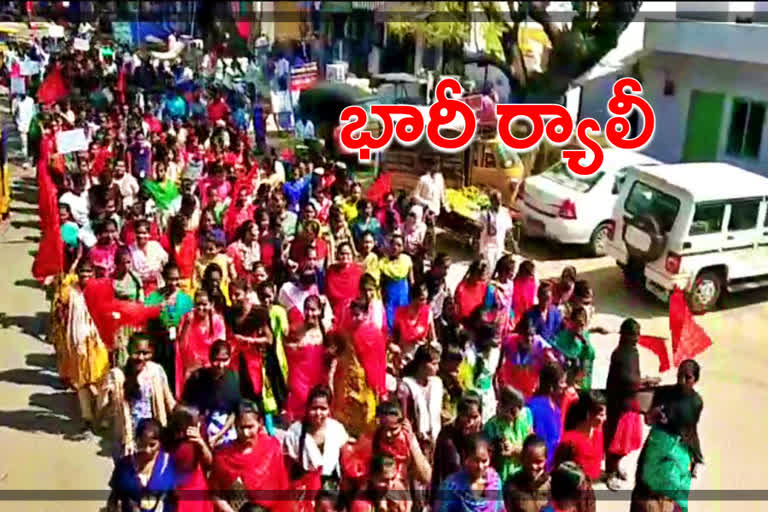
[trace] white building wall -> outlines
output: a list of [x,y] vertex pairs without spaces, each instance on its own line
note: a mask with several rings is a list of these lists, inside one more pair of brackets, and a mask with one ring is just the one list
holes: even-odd
[[[720,131],[720,140],[718,150],[718,160],[729,162],[748,169],[768,175],[768,131],[764,123],[758,160],[736,159],[725,154],[725,149],[733,99],[739,97],[768,102],[768,66],[670,54],[656,54],[640,60],[646,98],[654,109],[657,127],[654,138],[646,153],[665,162],[677,162],[681,161],[687,127],[687,117],[692,90],[724,93],[726,97]],[[666,77],[674,82],[674,96],[664,96],[663,91]]]

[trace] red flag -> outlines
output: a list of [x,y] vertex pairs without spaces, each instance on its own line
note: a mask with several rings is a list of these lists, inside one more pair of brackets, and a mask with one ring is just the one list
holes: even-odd
[[55,65],[53,69],[43,81],[38,90],[38,102],[42,104],[49,104],[58,102],[65,98],[69,95],[69,91],[65,83],[59,66]]
[[102,339],[107,347],[113,348],[115,335],[121,326],[143,327],[149,319],[158,317],[163,309],[159,306],[148,307],[139,302],[118,300],[115,296],[112,280],[108,278],[93,278],[88,281],[84,291],[84,296],[90,313]]
[[670,369],[670,362],[665,338],[651,336],[641,335],[638,340],[638,345],[639,345],[652,351],[659,359],[659,372],[662,373]]
[[366,194],[367,199],[377,204],[382,201],[386,195],[392,191],[391,178],[391,173],[382,173],[369,188]]
[[675,288],[670,297],[670,306],[669,319],[672,338],[673,360],[674,366],[678,367],[682,361],[694,358],[712,345],[712,341],[703,329],[695,321],[686,303],[684,295],[680,288]]
[[57,189],[50,175],[48,165],[49,156],[44,149],[38,164],[38,209],[41,231],[41,237],[38,248],[38,252],[32,265],[32,273],[35,278],[42,281],[47,277],[64,272],[64,252],[63,241],[61,236]]

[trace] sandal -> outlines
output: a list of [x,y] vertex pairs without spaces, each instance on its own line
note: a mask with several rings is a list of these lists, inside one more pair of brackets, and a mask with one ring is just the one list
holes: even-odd
[[621,480],[623,481],[627,481],[628,480],[628,476],[626,472],[620,469],[618,469],[616,473],[616,477]]
[[615,474],[607,478],[605,484],[606,482],[606,487],[610,490],[615,492],[620,490],[621,488],[621,484],[619,480]]

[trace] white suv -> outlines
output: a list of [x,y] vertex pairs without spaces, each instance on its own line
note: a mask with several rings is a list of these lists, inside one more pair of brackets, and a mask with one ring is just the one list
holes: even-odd
[[644,168],[633,168],[627,174],[625,184],[615,204],[606,251],[631,278],[640,278],[647,289],[666,302],[675,286],[686,292],[692,311],[701,312],[713,309],[724,290],[734,292],[768,285],[768,178],[725,163],[687,163]]
[[564,162],[558,162],[540,174],[526,179],[518,197],[518,204],[522,215],[524,235],[531,237],[541,237],[565,244],[588,244],[591,254],[598,256],[603,256],[614,203],[624,179],[626,166],[657,165],[661,162],[636,152],[609,148],[604,150],[604,161],[600,169],[593,175],[587,177],[579,176],[568,170]]

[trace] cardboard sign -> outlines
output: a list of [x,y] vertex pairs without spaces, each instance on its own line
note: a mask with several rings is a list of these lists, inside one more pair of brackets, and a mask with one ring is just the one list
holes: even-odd
[[48,25],[48,33],[49,37],[56,39],[63,38],[65,34],[63,26],[57,25]]
[[56,139],[57,149],[59,153],[64,154],[81,151],[88,151],[88,143],[83,129],[79,128],[58,133]]
[[22,76],[31,76],[36,75],[40,73],[40,63],[36,61],[26,59],[21,63],[20,68],[20,72]]
[[90,48],[90,44],[88,40],[87,39],[79,38],[75,38],[73,42],[73,47],[75,50],[82,51],[88,51]]

